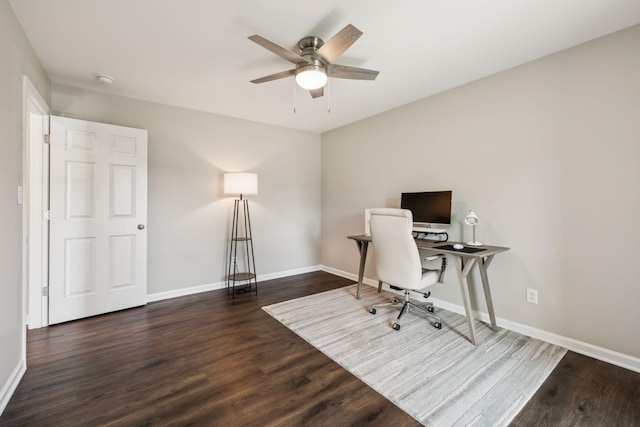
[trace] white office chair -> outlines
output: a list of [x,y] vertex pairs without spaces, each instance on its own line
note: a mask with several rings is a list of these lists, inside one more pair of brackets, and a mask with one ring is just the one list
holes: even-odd
[[400,330],[400,321],[403,315],[408,312],[410,307],[417,308],[431,319],[436,328],[441,329],[442,325],[439,317],[433,314],[434,308],[432,303],[415,304],[410,298],[410,291],[421,292],[426,299],[431,294],[425,289],[437,283],[444,281],[444,272],[446,268],[446,259],[444,255],[438,256],[442,261],[441,268],[437,270],[423,269],[418,248],[412,234],[413,219],[411,211],[403,209],[379,208],[370,210],[370,230],[380,291],[382,283],[387,283],[393,290],[404,290],[404,300],[400,301],[395,296],[390,303],[375,304],[368,311],[375,315],[378,307],[385,306],[396,306],[402,304],[402,308],[397,318],[393,324],[393,329]]

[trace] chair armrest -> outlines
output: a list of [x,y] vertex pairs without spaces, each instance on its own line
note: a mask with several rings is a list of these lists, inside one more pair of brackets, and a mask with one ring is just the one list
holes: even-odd
[[445,275],[447,264],[447,259],[445,254],[433,254],[435,255],[430,255],[424,258],[423,260],[428,262],[433,261],[437,261],[435,260],[441,259],[441,264],[440,269],[427,269],[427,270],[440,272],[439,273],[438,283],[444,283],[445,279]]

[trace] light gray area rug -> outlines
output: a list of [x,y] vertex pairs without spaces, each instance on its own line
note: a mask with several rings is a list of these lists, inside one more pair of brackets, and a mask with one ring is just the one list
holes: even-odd
[[391,325],[400,309],[381,307],[374,316],[368,312],[368,307],[375,302],[387,302],[391,297],[391,293],[363,285],[362,300],[355,300],[356,285],[263,307],[265,311],[380,393],[424,425],[433,426],[506,426],[523,407],[566,353],[566,349],[504,329],[494,332],[486,325],[476,321],[479,346],[473,346],[468,339],[466,319],[462,316],[436,307],[436,314],[441,317],[443,326],[441,330],[436,329],[424,316],[413,311],[403,317],[400,331],[392,330]]

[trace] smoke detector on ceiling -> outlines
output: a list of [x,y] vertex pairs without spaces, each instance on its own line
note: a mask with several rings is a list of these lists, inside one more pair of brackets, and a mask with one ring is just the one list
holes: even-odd
[[113,83],[114,79],[111,77],[107,75],[99,75],[95,78],[102,84],[109,85]]

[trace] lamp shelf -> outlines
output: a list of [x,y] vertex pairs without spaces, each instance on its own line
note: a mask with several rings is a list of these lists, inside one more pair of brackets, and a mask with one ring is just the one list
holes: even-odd
[[239,272],[241,273],[236,273],[232,274],[229,276],[229,280],[236,281],[240,281],[251,280],[256,278],[256,274],[255,273],[247,272]]

